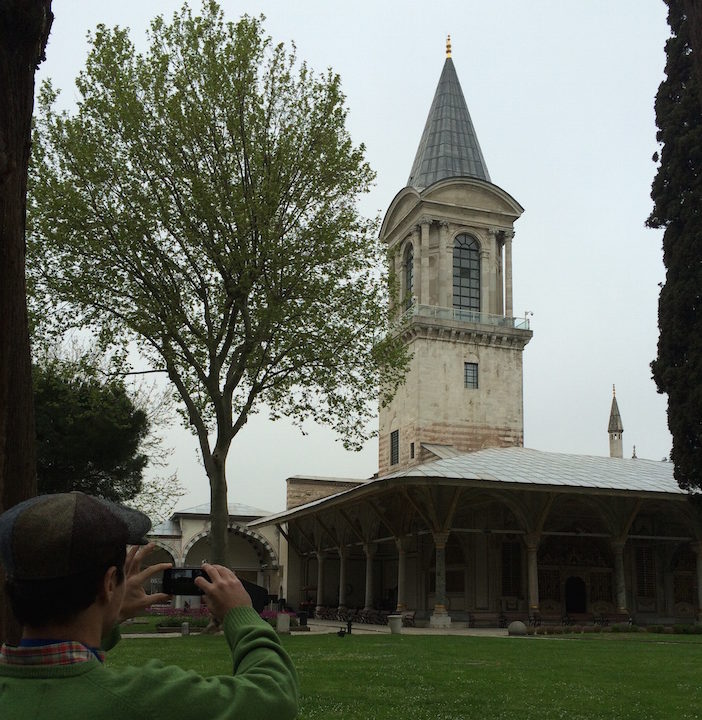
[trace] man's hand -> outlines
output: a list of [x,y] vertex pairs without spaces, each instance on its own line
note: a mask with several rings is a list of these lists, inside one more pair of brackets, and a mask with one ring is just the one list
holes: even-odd
[[221,622],[228,611],[236,607],[252,607],[251,599],[234,572],[223,566],[204,563],[202,567],[209,577],[209,581],[202,576],[195,578],[195,584],[204,592],[208,609],[217,622]]
[[162,593],[146,594],[143,584],[153,576],[172,566],[172,563],[160,563],[141,569],[141,563],[155,548],[155,543],[150,543],[144,546],[133,546],[127,554],[125,565],[125,593],[119,615],[119,623],[143,613],[152,604],[166,602],[171,599],[169,595]]

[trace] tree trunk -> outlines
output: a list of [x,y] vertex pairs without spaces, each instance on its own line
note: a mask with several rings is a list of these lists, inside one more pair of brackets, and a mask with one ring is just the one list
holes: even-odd
[[227,485],[225,473],[225,464],[216,451],[207,467],[210,484],[211,496],[210,519],[211,517],[210,540],[212,552],[211,562],[227,566],[228,525],[229,519],[227,489]]
[[[36,494],[35,451],[35,434],[26,302],[25,265],[25,233],[27,174],[29,157],[35,69],[44,57],[44,51],[52,21],[51,0],[0,0],[0,278],[0,431],[0,512]],[[10,611],[4,593],[4,581],[0,587],[0,639],[15,643],[19,636],[19,628]]]

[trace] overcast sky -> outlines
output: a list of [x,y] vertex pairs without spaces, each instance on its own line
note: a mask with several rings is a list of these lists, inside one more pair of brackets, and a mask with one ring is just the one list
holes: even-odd
[[[623,422],[625,454],[659,460],[670,453],[665,397],[657,394],[648,365],[656,354],[658,284],[664,280],[660,232],[646,229],[656,148],[653,97],[663,77],[665,41],[669,34],[664,3],[657,0],[436,0],[432,3],[389,0],[271,0],[232,2],[222,2],[228,18],[264,13],[266,30],[275,41],[296,42],[299,57],[319,72],[330,66],[341,75],[349,109],[349,126],[355,143],[365,142],[368,160],[377,173],[377,185],[361,206],[365,215],[383,214],[398,191],[405,186],[444,61],[446,34],[452,37],[453,59],[492,180],[515,198],[526,210],[517,224],[513,248],[514,306],[517,316],[530,310],[534,336],[524,353],[525,446],[540,450],[593,455],[608,455],[607,425],[614,383]],[[310,424],[307,436],[281,422],[272,423],[262,414],[252,419],[233,442],[227,467],[230,500],[273,511],[285,508],[285,477],[300,474],[367,478],[377,470],[377,441],[372,439],[361,453],[346,453],[330,431]],[[68,108],[76,99],[73,81],[87,55],[86,33],[100,23],[130,27],[137,46],[143,48],[149,20],[159,13],[169,17],[183,3],[164,0],[122,0],[116,4],[85,0],[53,0],[55,20],[39,78],[51,77]],[[194,438],[175,420],[166,440],[174,447],[173,465],[189,492],[177,506],[182,509],[209,500],[209,490]]]

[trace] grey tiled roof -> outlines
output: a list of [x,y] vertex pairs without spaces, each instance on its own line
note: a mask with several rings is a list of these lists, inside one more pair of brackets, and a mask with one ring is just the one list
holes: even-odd
[[679,494],[683,492],[674,480],[672,463],[639,459],[628,459],[555,453],[515,447],[487,449],[435,461],[386,475],[382,479],[397,477],[440,477],[522,484],[604,489],[622,491],[637,491]]
[[[228,512],[230,516],[258,517],[268,515],[270,511],[252,507],[244,504],[233,502],[228,502]],[[176,511],[173,513],[173,517],[185,515],[210,515],[210,503],[205,503],[194,507]]]
[[470,177],[490,181],[489,175],[453,63],[449,56],[445,62],[408,181],[408,186],[421,190],[440,180],[455,177]]
[[660,493],[680,495],[684,493],[673,478],[673,463],[648,460],[575,455],[539,451],[530,449],[514,447],[487,449],[432,461],[371,480],[360,486],[248,523],[253,527],[283,521],[288,517],[306,513],[320,507],[346,499],[360,497],[373,488],[387,488],[389,479],[401,483],[403,478],[452,479],[482,482],[504,483],[506,487],[543,486],[561,487],[564,492],[569,488],[578,488],[578,492],[588,489],[612,491],[616,494],[632,492]]

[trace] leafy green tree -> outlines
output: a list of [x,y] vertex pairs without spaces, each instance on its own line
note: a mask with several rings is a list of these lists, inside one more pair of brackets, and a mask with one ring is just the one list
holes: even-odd
[[143,475],[149,459],[140,449],[149,432],[149,423],[145,412],[135,407],[123,383],[115,380],[103,382],[86,366],[54,360],[44,365],[34,365],[33,374],[37,439],[37,479],[39,493],[69,492],[77,490],[119,502],[133,500],[141,492]]
[[167,465],[170,452],[163,444],[158,429],[165,421],[171,406],[169,396],[151,387],[139,386],[127,388],[123,380],[110,375],[109,362],[94,353],[74,349],[71,360],[57,355],[53,348],[44,352],[33,368],[37,437],[37,480],[39,493],[68,492],[78,490],[127,504],[146,512],[155,523],[166,519],[184,492],[176,474],[158,475],[155,469]]
[[80,98],[74,114],[54,111],[55,92],[48,86],[42,90],[30,187],[30,249],[37,301],[48,305],[61,328],[68,323],[95,328],[104,345],[134,343],[155,368],[164,368],[179,397],[184,418],[197,436],[211,490],[211,536],[214,561],[225,561],[228,518],[225,463],[232,440],[262,403],[272,408],[271,417],[310,418],[334,427],[347,447],[360,447],[379,398],[387,401],[403,377],[408,357],[399,340],[386,335],[386,288],[376,222],[360,217],[356,202],[374,180],[361,146],[354,146],[346,128],[346,110],[339,77],[330,71],[318,77],[282,45],[272,45],[259,20],[248,17],[228,24],[215,2],[204,2],[201,17],[184,7],[169,23],[158,17],[151,23],[149,52],[137,54],[126,29],[97,27],[86,67],[76,82]]
[[671,36],[666,44],[666,77],[658,91],[655,105],[659,141],[662,145],[659,168],[652,185],[653,210],[648,220],[649,227],[664,228],[663,246],[666,280],[660,294],[658,357],[652,362],[653,375],[659,391],[668,394],[668,424],[673,437],[671,459],[675,465],[675,478],[683,489],[702,487],[702,75],[700,68],[702,50],[699,46],[700,28],[694,24],[690,9],[694,10],[698,22],[701,17],[699,3],[686,0],[667,0]]

